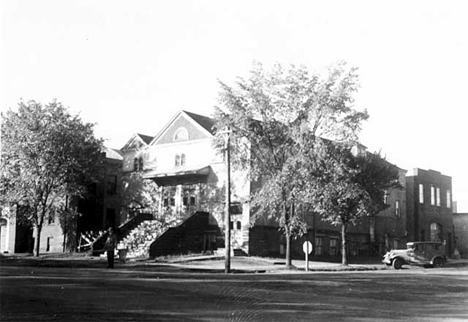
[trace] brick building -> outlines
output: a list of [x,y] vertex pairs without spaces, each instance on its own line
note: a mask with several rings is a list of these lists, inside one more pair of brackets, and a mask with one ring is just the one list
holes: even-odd
[[[122,150],[124,157],[124,171],[143,171],[143,178],[153,180],[158,186],[159,201],[158,214],[175,216],[182,222],[195,211],[210,213],[210,225],[218,225],[222,232],[224,228],[224,192],[226,173],[226,165],[221,154],[213,148],[213,120],[207,117],[180,110],[169,122],[151,141],[143,139],[151,136],[134,135]],[[378,255],[387,249],[405,247],[406,241],[411,241],[413,237],[408,234],[408,227],[414,230],[414,216],[407,213],[414,210],[408,208],[408,197],[413,198],[407,191],[408,178],[405,169],[399,169],[399,179],[402,189],[393,189],[387,192],[386,201],[390,207],[373,217],[362,218],[359,224],[348,228],[348,246],[350,255]],[[245,172],[231,173],[233,211],[231,215],[232,247],[251,255],[274,256],[283,254],[285,250],[285,238],[278,229],[278,223],[267,216],[257,218],[252,226],[250,206],[247,202],[255,184],[245,179]],[[302,256],[302,241],[309,240],[314,242],[314,256],[323,257],[339,257],[341,250],[340,229],[322,221],[320,217],[311,213],[298,212],[308,224],[309,230],[303,237],[292,242],[292,256]],[[438,185],[444,191],[451,190],[439,182],[434,178],[434,185]],[[208,237],[200,237],[211,239],[224,237],[207,232]],[[449,223],[440,219],[437,223],[445,227]],[[222,245],[224,241],[216,244]]]
[[437,171],[416,168],[411,172],[407,174],[406,181],[407,217],[407,226],[408,240],[413,241],[446,241],[448,252],[452,255],[454,238],[453,232],[452,193],[452,181],[451,177],[444,175]]
[[90,187],[91,192],[88,197],[79,201],[77,210],[80,215],[78,219],[77,228],[79,233],[91,231],[100,231],[105,230],[109,227],[116,227],[121,224],[121,219],[119,215],[121,210],[121,198],[120,194],[121,188],[121,181],[123,158],[120,151],[112,149],[106,148],[104,152],[106,157],[105,168],[105,173],[102,181],[94,184]]

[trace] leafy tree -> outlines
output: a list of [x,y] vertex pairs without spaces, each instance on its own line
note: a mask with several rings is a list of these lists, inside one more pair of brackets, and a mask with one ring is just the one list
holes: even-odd
[[95,138],[93,131],[93,124],[85,123],[77,115],[73,116],[61,103],[54,101],[44,106],[36,101],[20,102],[17,111],[9,110],[2,117],[1,137],[2,141],[2,153],[1,158],[2,166],[0,175],[1,179],[0,188],[3,202],[17,205],[27,210],[17,220],[31,223],[35,228],[35,255],[39,256],[41,230],[47,217],[60,211],[66,196],[77,197],[85,195],[87,183],[99,179],[101,174],[103,158],[101,154],[102,148],[102,140]]
[[[291,267],[290,243],[293,233],[301,224],[294,216],[295,207],[305,201],[300,198],[300,192],[304,184],[302,177],[304,159],[313,150],[318,137],[342,141],[351,141],[356,140],[362,121],[367,118],[367,113],[357,111],[352,108],[353,99],[352,95],[358,88],[356,68],[347,68],[345,62],[339,62],[329,68],[327,75],[313,74],[304,66],[284,68],[280,65],[276,65],[270,70],[265,70],[260,63],[255,65],[248,79],[239,78],[234,87],[220,82],[221,89],[219,95],[221,106],[216,108],[214,118],[220,131],[229,128],[232,132],[231,136],[232,148],[232,162],[235,169],[248,169],[251,180],[258,180],[260,183],[251,200],[256,217],[267,214],[276,218],[286,235],[286,266]],[[215,144],[219,147],[224,143],[220,134]],[[309,171],[320,171],[320,169],[309,169]]]
[[158,210],[160,195],[157,185],[153,181],[142,177],[142,172],[133,172],[127,174],[122,177],[122,188],[121,195],[122,205],[127,208],[122,209],[124,213],[129,211],[128,206],[136,203],[146,211],[157,214]]
[[56,211],[63,234],[63,251],[76,249],[77,235],[77,222],[76,218],[80,215],[77,209],[77,199],[70,199],[67,194],[64,200],[61,201],[61,205],[57,207]]
[[365,152],[357,153],[352,153],[350,146],[328,142],[322,145],[320,149],[315,149],[316,160],[321,160],[321,166],[322,170],[319,174],[311,172],[307,173],[308,179],[312,184],[303,191],[303,195],[308,197],[314,210],[320,214],[324,220],[336,226],[340,226],[342,243],[342,265],[348,265],[347,255],[346,232],[350,224],[358,224],[361,219],[366,216],[372,216],[384,210],[389,206],[384,203],[384,195],[387,190],[400,187],[398,180],[398,171],[397,167],[389,163],[378,154]]

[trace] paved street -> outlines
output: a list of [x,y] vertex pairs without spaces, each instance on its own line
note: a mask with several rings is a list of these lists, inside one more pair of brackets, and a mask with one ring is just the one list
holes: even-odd
[[468,321],[468,272],[466,267],[435,269],[409,268],[398,271],[388,270],[349,272],[308,272],[260,274],[226,274],[183,270],[173,266],[119,267],[113,271],[102,268],[44,267],[2,265],[0,273],[1,279],[1,321],[318,321]]

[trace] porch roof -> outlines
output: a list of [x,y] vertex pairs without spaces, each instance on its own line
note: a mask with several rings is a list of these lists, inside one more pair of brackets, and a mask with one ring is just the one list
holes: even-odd
[[205,181],[209,174],[210,174],[211,168],[208,164],[207,166],[188,168],[175,168],[163,170],[157,170],[146,172],[143,176],[143,178],[148,179],[152,179],[159,185],[163,186],[179,184],[185,184],[201,182]]

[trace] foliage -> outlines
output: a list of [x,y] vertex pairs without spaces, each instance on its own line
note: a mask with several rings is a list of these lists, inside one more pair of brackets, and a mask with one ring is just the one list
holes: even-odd
[[[305,159],[314,150],[317,137],[332,139],[336,141],[355,141],[362,122],[367,118],[367,113],[354,110],[352,106],[353,100],[352,95],[358,88],[356,68],[348,69],[345,63],[341,62],[330,67],[327,75],[312,74],[304,66],[284,68],[280,65],[276,65],[269,71],[264,69],[260,63],[255,65],[248,79],[239,78],[236,84],[232,87],[220,82],[221,89],[219,95],[221,106],[216,108],[215,117],[218,133],[215,144],[220,150],[224,144],[221,132],[229,127],[231,133],[232,148],[231,152],[233,167],[239,169],[248,169],[250,179],[261,182],[251,201],[256,215],[261,216],[266,214],[275,217],[283,228],[287,238],[286,258],[290,265],[289,249],[290,245],[289,240],[297,221],[293,220],[295,206],[304,202],[298,195],[305,185],[302,176]],[[322,171],[311,167],[313,163],[308,163],[308,171]]]
[[399,182],[399,175],[398,168],[384,159],[379,153],[364,153],[356,156],[355,161],[356,162],[355,166],[357,170],[356,181],[358,183],[364,188],[368,195],[368,202],[366,205],[366,210],[369,216],[375,215],[389,207],[384,201],[386,192],[391,189],[403,189]]
[[325,143],[321,149],[315,149],[316,160],[322,160],[323,170],[320,174],[310,172],[307,178],[311,186],[302,193],[308,197],[314,210],[321,215],[324,220],[336,226],[341,226],[342,238],[342,263],[347,265],[346,238],[347,225],[352,224],[358,224],[362,217],[374,215],[388,207],[384,202],[384,195],[387,190],[400,187],[398,180],[398,169],[393,165],[389,163],[379,155],[365,152],[353,154],[349,146]]
[[61,103],[54,101],[44,106],[36,101],[20,102],[17,111],[9,110],[2,117],[2,128],[1,132],[2,146],[1,160],[2,164],[0,189],[3,202],[16,204],[30,210],[18,220],[32,223],[36,229],[36,255],[39,255],[40,234],[45,218],[58,209],[66,196],[83,196],[86,192],[87,183],[99,180],[102,171],[102,140],[95,138],[92,124],[82,122],[78,115],[73,116]]
[[[122,205],[129,207],[136,203],[136,205],[143,208],[139,211],[147,211],[156,214],[158,209],[160,194],[158,187],[152,180],[142,178],[142,172],[134,172],[123,175],[122,179],[122,188],[121,195]],[[126,207],[123,211],[130,211]]]

